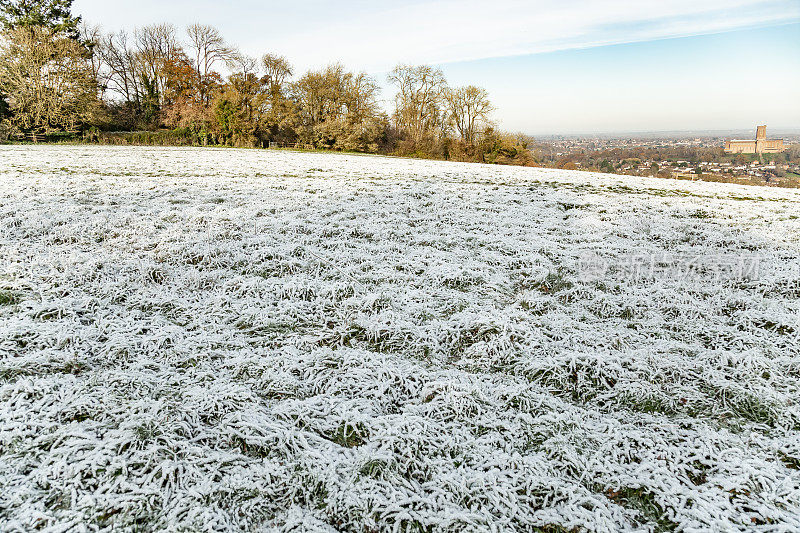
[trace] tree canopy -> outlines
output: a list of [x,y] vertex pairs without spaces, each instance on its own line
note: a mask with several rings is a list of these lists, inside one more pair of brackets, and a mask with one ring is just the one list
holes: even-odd
[[0,50],[0,93],[7,94],[10,122],[17,129],[24,132],[45,133],[56,131],[71,131],[90,121],[98,105],[95,79],[91,76],[91,67],[81,43],[67,37],[56,37],[50,29],[40,26],[5,31],[5,42]]
[[0,0],[0,22],[4,29],[12,29],[22,27],[42,26],[51,29],[56,33],[63,34],[73,37],[77,37],[81,17],[72,15],[71,8],[74,0]]

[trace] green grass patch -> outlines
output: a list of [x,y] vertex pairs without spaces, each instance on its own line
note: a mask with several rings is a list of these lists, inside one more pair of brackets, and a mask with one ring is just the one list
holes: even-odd
[[20,296],[16,293],[11,291],[5,290],[0,290],[0,306],[6,306],[15,305],[20,302]]
[[623,394],[620,399],[623,405],[633,411],[648,414],[659,414],[672,415],[676,413],[676,409],[665,400],[654,395],[647,395],[643,397],[636,397],[631,394]]
[[388,465],[386,461],[379,459],[374,459],[365,463],[359,470],[359,475],[364,477],[379,478],[387,471]]
[[363,445],[367,441],[368,435],[366,427],[362,424],[358,423],[354,424],[343,422],[332,432],[322,435],[327,439],[344,447],[350,448]]
[[547,294],[551,294],[572,288],[573,284],[570,280],[566,278],[565,273],[560,269],[554,272],[550,272],[541,283],[539,283],[537,287],[540,292]]
[[734,414],[749,421],[764,424],[774,428],[778,421],[778,406],[751,393],[746,393],[735,396],[729,400],[731,409]]
[[778,455],[780,460],[787,468],[795,470],[800,470],[800,458],[798,457],[791,456],[784,452],[780,451],[779,450]]
[[654,494],[643,488],[622,488],[618,490],[609,490],[604,494],[612,501],[626,508],[638,511],[640,515],[646,523],[654,526],[653,531],[657,533],[669,532],[677,530],[678,525],[667,518],[665,510],[656,500]]

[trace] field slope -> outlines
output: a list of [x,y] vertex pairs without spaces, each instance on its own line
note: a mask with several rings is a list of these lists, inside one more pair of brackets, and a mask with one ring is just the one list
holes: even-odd
[[800,531],[800,192],[570,172],[359,156],[239,150],[5,146],[0,155],[0,529],[246,531]]

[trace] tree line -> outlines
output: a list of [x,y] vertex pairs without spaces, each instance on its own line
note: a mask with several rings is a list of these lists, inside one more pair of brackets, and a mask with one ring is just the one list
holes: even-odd
[[[386,80],[396,91],[391,112],[383,109],[378,81],[366,73],[353,71],[338,63],[299,74],[285,57],[268,53],[257,59],[241,53],[213,26],[194,24],[181,31],[171,24],[155,24],[131,31],[105,32],[98,27],[87,25],[71,13],[72,0],[0,0],[0,136],[77,135],[94,141],[125,142],[133,138],[156,143],[264,147],[272,144],[309,146],[315,148],[515,164],[534,164],[526,137],[497,132],[491,118],[493,107],[486,90],[477,86],[450,87],[440,69],[426,65],[397,65]],[[108,132],[148,132],[136,136]]]

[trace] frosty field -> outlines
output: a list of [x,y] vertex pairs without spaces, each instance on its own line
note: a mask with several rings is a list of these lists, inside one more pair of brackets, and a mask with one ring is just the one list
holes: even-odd
[[695,183],[572,172],[346,155],[244,150],[0,146],[0,531],[178,530],[183,531],[799,531],[800,514],[800,191]]

